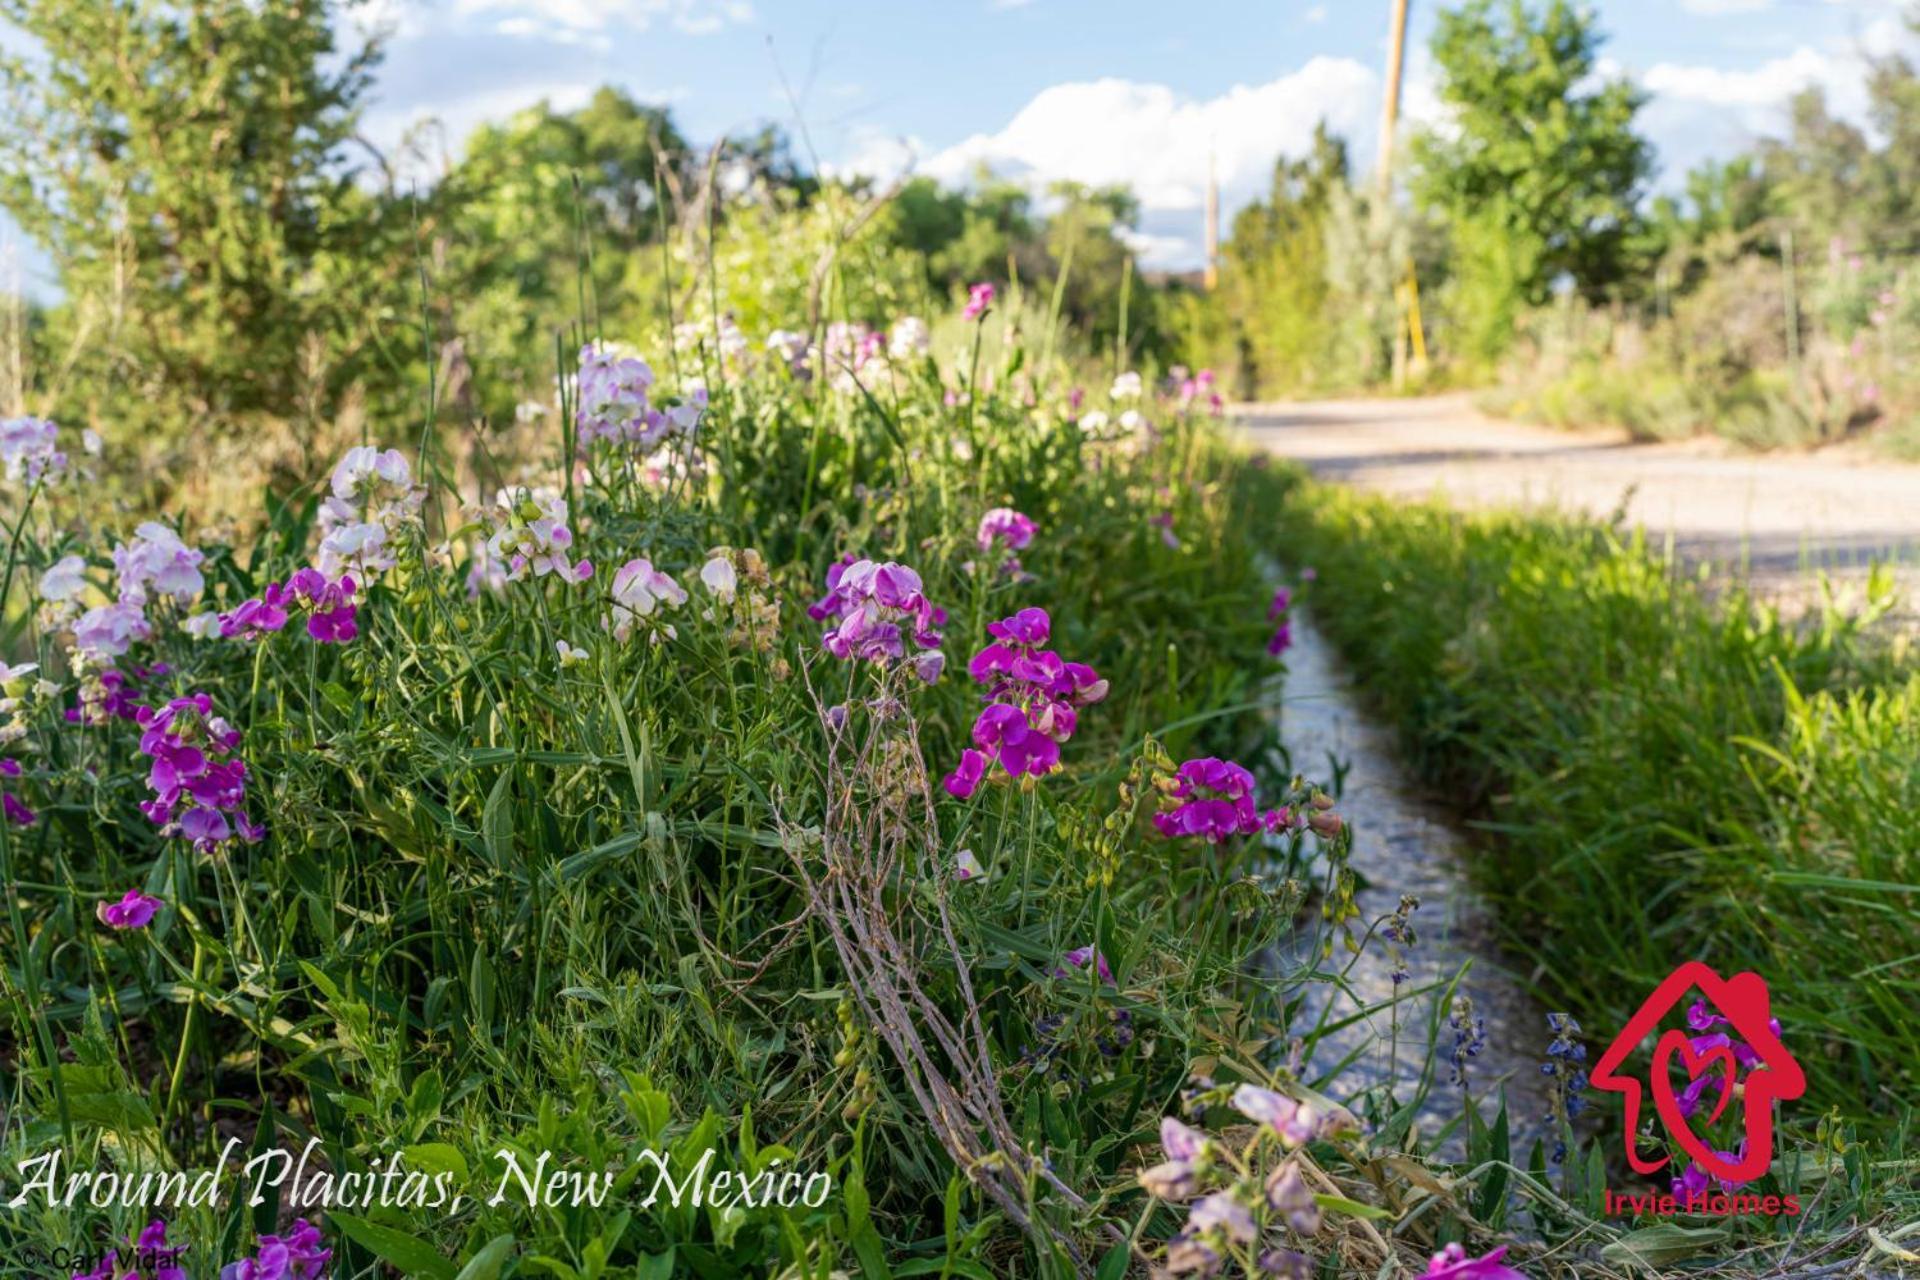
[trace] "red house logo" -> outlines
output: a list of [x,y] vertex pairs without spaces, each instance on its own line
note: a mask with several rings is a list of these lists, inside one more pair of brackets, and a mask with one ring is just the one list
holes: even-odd
[[[1650,1087],[1656,1113],[1666,1130],[1707,1174],[1726,1183],[1748,1183],[1765,1173],[1772,1161],[1773,1100],[1799,1098],[1805,1091],[1804,1073],[1780,1041],[1765,981],[1750,971],[1724,979],[1702,962],[1690,961],[1680,966],[1647,999],[1595,1065],[1589,1079],[1594,1088],[1625,1094],[1626,1155],[1633,1170],[1647,1176],[1667,1165],[1668,1156],[1646,1160],[1634,1148],[1644,1087]],[[1710,1124],[1728,1109],[1737,1082],[1741,1087],[1743,1142],[1731,1160],[1695,1134],[1680,1101],[1673,1084],[1675,1059],[1689,1081],[1686,1091],[1695,1104],[1714,1073],[1720,1074],[1717,1098],[1705,1118]],[[1654,1042],[1649,1080],[1621,1074],[1628,1057],[1657,1031],[1663,1019],[1697,986],[1704,1000],[1688,1014],[1696,1031],[1724,1024],[1730,1029],[1724,1034],[1693,1036],[1678,1028],[1668,1029]]]

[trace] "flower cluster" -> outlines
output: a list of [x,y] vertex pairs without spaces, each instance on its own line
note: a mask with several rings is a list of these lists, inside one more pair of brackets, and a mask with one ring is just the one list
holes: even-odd
[[1061,747],[1077,729],[1078,709],[1104,699],[1109,687],[1089,665],[1062,660],[1056,651],[1044,648],[1050,637],[1051,619],[1044,609],[1030,607],[987,627],[992,640],[969,664],[969,676],[984,688],[987,705],[977,717],[971,733],[973,747],[964,750],[959,765],[944,780],[945,789],[956,798],[969,798],[984,778],[989,765],[997,761],[1010,777],[1043,777],[1059,765]]
[[[345,574],[331,581],[317,569],[304,568],[295,572],[285,583],[271,582],[260,597],[248,599],[231,612],[190,619],[187,628],[202,634],[210,632],[226,638],[256,638],[282,630],[288,622],[291,608],[306,610],[306,630],[311,639],[321,643],[345,643],[357,638],[358,630],[355,579]],[[212,617],[212,627],[203,627],[203,618]]]
[[[582,449],[602,440],[644,453],[655,450],[674,437],[692,437],[696,432],[708,400],[704,388],[699,388],[682,397],[668,397],[655,404],[651,393],[656,379],[651,367],[629,346],[597,341],[581,348],[575,421]],[[729,322],[725,333],[738,337],[741,352],[746,339]]]
[[1448,1025],[1453,1033],[1453,1044],[1449,1055],[1452,1071],[1452,1083],[1464,1088],[1469,1084],[1468,1065],[1484,1049],[1486,1038],[1485,1016],[1475,1013],[1470,995],[1461,993],[1453,999],[1448,1018]]
[[333,1250],[323,1247],[320,1230],[304,1218],[296,1219],[285,1236],[268,1234],[259,1236],[253,1256],[225,1265],[219,1273],[219,1280],[324,1280]]
[[147,782],[154,796],[141,804],[142,812],[166,834],[191,840],[196,850],[206,852],[235,837],[250,843],[258,842],[266,832],[245,813],[247,763],[236,755],[242,734],[222,717],[213,714],[211,698],[203,692],[171,700],[160,708],[142,707],[136,717],[143,731],[138,749],[152,761]]
[[[1582,1064],[1586,1061],[1587,1049],[1580,1039],[1581,1029],[1572,1015],[1562,1012],[1547,1013],[1548,1028],[1553,1034],[1540,1069],[1549,1080],[1549,1118],[1557,1122],[1557,1131],[1562,1132],[1585,1108],[1588,1076]],[[1557,1138],[1551,1162],[1559,1165],[1566,1157],[1566,1145],[1563,1137]]]
[[[1031,577],[1025,574],[1016,553],[1031,545],[1037,533],[1037,526],[1030,517],[1012,508],[1000,507],[991,509],[982,516],[976,532],[976,540],[982,552],[992,552],[996,545],[1004,545],[1008,553],[999,566],[1000,572],[1017,580],[1030,581]],[[974,570],[970,560],[965,567],[969,573]]]
[[649,392],[655,378],[652,369],[637,353],[621,345],[597,341],[583,346],[580,351],[575,420],[579,439],[583,446],[599,440],[637,443],[649,448],[658,440],[649,421]]
[[873,662],[884,666],[907,659],[909,640],[916,651],[910,659],[915,675],[929,684],[937,680],[944,666],[941,630],[948,616],[925,596],[921,577],[910,568],[893,562],[878,563],[849,555],[829,568],[826,577],[827,594],[807,610],[811,619],[829,624],[822,638],[823,647],[837,659]]
[[980,520],[976,536],[979,547],[983,552],[991,550],[996,542],[1004,543],[1010,552],[1023,550],[1031,544],[1037,532],[1037,526],[1031,518],[1012,508],[1000,507],[988,510]]
[[1289,614],[1292,601],[1290,590],[1284,586],[1276,589],[1267,612],[1267,621],[1278,624],[1267,644],[1267,651],[1270,656],[1279,657],[1293,645]]
[[1389,977],[1396,989],[1411,978],[1406,955],[1417,945],[1417,937],[1410,918],[1420,905],[1418,898],[1409,894],[1403,894],[1395,911],[1385,918],[1381,932],[1388,944],[1393,966]]
[[[1137,1174],[1138,1183],[1153,1197],[1171,1201],[1194,1200],[1181,1229],[1168,1241],[1164,1269],[1173,1275],[1220,1275],[1231,1258],[1239,1258],[1248,1273],[1305,1278],[1314,1272],[1309,1258],[1291,1246],[1318,1235],[1322,1225],[1322,1205],[1307,1184],[1305,1159],[1298,1150],[1311,1141],[1337,1136],[1353,1127],[1352,1117],[1340,1111],[1325,1112],[1268,1088],[1243,1083],[1229,1093],[1203,1080],[1199,1092],[1187,1098],[1197,1115],[1208,1101],[1223,1101],[1259,1127],[1259,1137],[1243,1151],[1173,1117],[1162,1118],[1160,1137],[1166,1160]],[[1272,1242],[1279,1227],[1290,1233],[1284,1245]],[[1273,1163],[1261,1173],[1270,1153]]]
[[1287,831],[1293,822],[1290,810],[1285,807],[1260,811],[1255,802],[1256,783],[1251,772],[1235,762],[1209,757],[1184,761],[1163,790],[1172,807],[1152,816],[1155,827],[1165,838],[1199,837],[1216,844],[1235,836]]
[[168,673],[167,664],[156,664],[151,667],[133,667],[130,672],[112,668],[84,671],[81,675],[75,706],[67,709],[64,715],[68,722],[98,727],[115,720],[136,721],[142,706],[134,698],[138,690],[136,681]]
[[[637,627],[648,620],[661,608],[676,609],[687,602],[687,593],[670,575],[656,569],[646,558],[636,558],[625,563],[614,575],[611,589],[612,605],[611,616],[607,624],[618,641],[625,644]],[[676,638],[673,626],[660,623],[653,633],[654,640]]]
[[1191,377],[1183,366],[1175,366],[1170,372],[1175,385],[1175,392],[1182,410],[1189,409],[1197,400],[1207,405],[1210,412],[1217,416],[1224,412],[1224,401],[1216,389],[1216,373],[1210,369],[1203,369]]
[[348,450],[330,475],[331,492],[321,507],[319,521],[321,537],[315,559],[316,568],[331,582],[351,572],[363,583],[370,583],[397,563],[396,549],[405,535],[418,529],[426,490],[413,483],[410,466],[399,450],[359,446]]
[[8,479],[16,481],[25,480],[29,485],[44,481],[57,481],[67,467],[68,457],[58,446],[58,428],[51,420],[31,416],[0,419],[0,459],[4,464]]
[[199,567],[204,561],[204,553],[185,544],[174,529],[150,520],[139,525],[132,540],[113,549],[112,556],[116,570],[120,601],[143,606],[155,595],[170,597],[180,603],[191,601],[203,591],[205,582]]
[[501,490],[489,515],[495,527],[485,546],[490,561],[504,567],[501,577],[503,582],[521,581],[531,572],[536,578],[554,574],[567,581],[584,582],[592,576],[593,566],[589,560],[573,561],[570,552],[575,537],[568,523],[569,514],[567,500],[550,490]]

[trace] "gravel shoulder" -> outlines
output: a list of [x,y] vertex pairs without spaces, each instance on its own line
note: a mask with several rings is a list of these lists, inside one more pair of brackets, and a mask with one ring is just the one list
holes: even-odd
[[1647,444],[1616,431],[1560,431],[1490,418],[1460,394],[1412,399],[1367,399],[1236,406],[1232,415],[1247,440],[1273,454],[1299,461],[1322,479],[1407,498],[1440,495],[1461,506],[1556,507],[1606,518],[1617,513],[1658,541],[1671,537],[1682,555],[1746,571],[1759,585],[1784,588],[1820,569],[1839,579],[1857,577],[1874,560],[1900,561],[1910,601],[1920,580],[1920,466],[1886,462],[1849,445],[1808,453],[1758,455],[1740,452],[1717,440]]

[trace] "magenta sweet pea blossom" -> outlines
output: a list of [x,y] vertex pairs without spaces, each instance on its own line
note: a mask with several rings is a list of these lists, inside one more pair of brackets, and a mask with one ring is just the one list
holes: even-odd
[[119,901],[110,903],[103,901],[97,905],[96,912],[98,919],[107,926],[121,930],[131,930],[145,927],[151,922],[162,903],[162,899],[130,889]]
[[969,676],[984,687],[988,704],[979,714],[972,729],[972,747],[963,751],[959,765],[942,781],[946,791],[957,798],[969,798],[985,777],[988,764],[997,761],[1010,777],[1043,777],[1059,766],[1061,745],[1070,739],[1077,726],[1078,709],[1104,699],[1109,687],[1089,665],[1063,661],[1056,652],[1041,647],[1050,639],[1051,619],[1044,609],[1029,607],[986,628],[993,639],[969,664]]
[[285,1236],[265,1235],[258,1237],[254,1255],[228,1264],[219,1272],[220,1280],[324,1280],[333,1250],[323,1247],[320,1230],[303,1218],[296,1219]]
[[1507,1248],[1500,1247],[1478,1258],[1469,1258],[1460,1243],[1450,1243],[1431,1258],[1424,1280],[1527,1280],[1524,1274],[1502,1263]]
[[969,291],[969,299],[962,312],[963,320],[971,322],[979,319],[987,313],[995,299],[995,287],[990,281],[973,284]]
[[333,580],[315,568],[301,568],[284,583],[271,582],[261,596],[243,602],[234,611],[219,616],[219,633],[225,637],[255,638],[282,630],[289,620],[289,608],[304,608],[307,612],[306,629],[310,638],[320,643],[347,643],[358,636],[357,606],[353,599],[358,587],[352,576],[344,574]]
[[977,530],[977,542],[982,551],[990,551],[996,541],[1003,542],[1010,551],[1025,550],[1032,542],[1038,530],[1035,522],[1024,514],[1011,508],[999,507],[987,511],[982,517]]
[[914,570],[896,563],[857,559],[850,554],[827,570],[827,594],[808,609],[809,618],[829,624],[821,639],[825,650],[842,661],[863,661],[885,666],[908,660],[917,676],[929,684],[937,680],[944,666],[941,628],[947,620],[946,611],[933,605],[924,592],[922,580]]
[[1267,652],[1272,656],[1278,657],[1290,647],[1292,642],[1289,614],[1291,603],[1291,592],[1284,586],[1276,589],[1267,612],[1267,620],[1279,624],[1267,644]]
[[1255,805],[1255,780],[1248,770],[1233,762],[1210,757],[1186,761],[1179,766],[1170,797],[1180,802],[1171,810],[1153,815],[1154,826],[1167,838],[1200,837],[1217,844],[1232,836],[1282,831],[1288,827],[1292,818],[1286,808],[1261,811]]
[[152,761],[147,781],[154,798],[141,803],[142,812],[166,834],[190,840],[197,851],[207,852],[235,837],[253,844],[266,834],[245,812],[247,764],[236,755],[242,734],[221,717],[213,714],[211,698],[203,692],[172,700],[160,708],[141,707],[137,719],[143,730],[138,749]]

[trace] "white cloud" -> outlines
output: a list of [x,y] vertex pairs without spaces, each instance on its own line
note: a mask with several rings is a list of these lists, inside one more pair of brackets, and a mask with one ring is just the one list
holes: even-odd
[[1263,186],[1276,155],[1304,152],[1316,122],[1323,117],[1336,129],[1350,132],[1377,108],[1378,83],[1373,71],[1350,59],[1318,57],[1291,74],[1259,86],[1238,86],[1214,98],[1193,99],[1162,85],[1113,78],[1060,84],[1041,91],[998,132],[973,136],[932,156],[923,168],[946,182],[966,182],[981,163],[1006,176],[1030,178],[1037,186],[1060,178],[1095,185],[1128,184],[1148,209],[1196,210],[1203,202],[1211,151],[1223,190]]
[[1374,71],[1349,58],[1317,57],[1292,73],[1258,86],[1237,86],[1213,98],[1189,98],[1164,85],[1113,78],[1060,84],[1041,91],[996,132],[977,134],[928,156],[919,142],[868,130],[856,134],[832,174],[864,173],[886,180],[911,167],[951,186],[968,184],[983,165],[999,176],[1023,182],[1039,194],[1053,181],[1070,180],[1094,186],[1126,184],[1141,202],[1142,226],[1132,238],[1146,266],[1187,267],[1197,263],[1210,153],[1221,189],[1223,224],[1241,206],[1265,192],[1277,157],[1305,153],[1318,120],[1345,136],[1370,139],[1379,101],[1379,81]]
[[[1787,106],[1794,95],[1808,88],[1820,89],[1834,115],[1870,130],[1866,60],[1894,53],[1920,53],[1920,40],[1896,17],[1881,17],[1853,36],[1821,47],[1803,45],[1789,53],[1741,70],[1668,62],[1654,64],[1636,77],[1651,96],[1640,123],[1659,151],[1665,185],[1673,185],[1685,172],[1710,156],[1730,156],[1765,136],[1777,136],[1788,126]],[[1828,0],[1839,6],[1848,0]]]
[[709,34],[754,20],[754,12],[748,0],[455,0],[454,11],[463,16],[497,13],[509,14],[496,28],[506,34],[519,35],[599,32],[614,28],[641,32],[660,19],[687,34]]
[[1328,5],[1323,4],[1315,4],[1304,12],[1303,19],[1307,24],[1317,24],[1324,23],[1329,15]]

